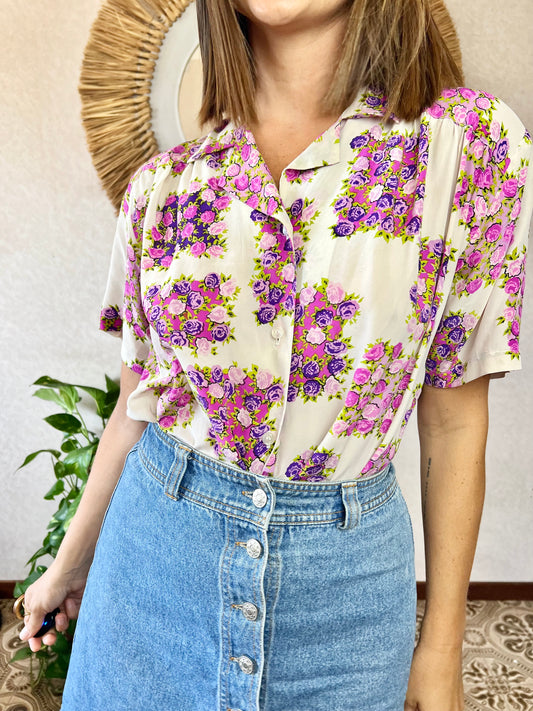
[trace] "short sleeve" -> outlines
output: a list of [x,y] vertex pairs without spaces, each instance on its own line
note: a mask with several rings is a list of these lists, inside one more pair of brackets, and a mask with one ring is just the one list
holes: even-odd
[[519,338],[525,280],[525,268],[528,234],[533,206],[533,170],[529,170],[531,158],[531,137],[514,113],[507,106],[495,100],[494,113],[467,129],[453,209],[457,219],[454,223],[467,234],[460,253],[452,254],[450,264],[455,270],[442,315],[426,360],[425,383],[437,387],[459,386],[484,375],[500,373],[521,368]]
[[124,363],[133,370],[141,374],[150,350],[150,337],[149,326],[142,305],[140,281],[143,224],[148,200],[148,189],[142,190],[142,174],[140,170],[130,181],[123,199],[117,222],[107,283],[100,318],[100,330],[122,337],[121,356]]

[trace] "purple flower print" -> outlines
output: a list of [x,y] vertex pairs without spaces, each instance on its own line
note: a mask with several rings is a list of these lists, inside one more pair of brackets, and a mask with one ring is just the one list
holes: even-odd
[[399,180],[398,176],[394,175],[388,177],[385,183],[385,189],[390,190],[397,190],[399,185]]
[[431,314],[431,308],[426,305],[421,309],[420,314],[420,320],[422,323],[426,323],[430,320]]
[[303,390],[305,394],[308,398],[314,398],[319,394],[321,390],[321,386],[319,381],[315,380],[307,380],[303,386]]
[[266,392],[267,398],[270,402],[276,402],[281,400],[283,396],[283,387],[279,384],[272,384]]
[[188,334],[192,335],[196,335],[200,333],[203,329],[203,324],[200,320],[196,319],[191,319],[183,323],[183,328]]
[[341,358],[333,358],[328,362],[327,367],[328,371],[333,375],[337,375],[344,370],[346,365],[345,361]]
[[303,360],[303,356],[301,354],[293,353],[291,357],[291,361],[290,372],[295,372],[301,365]]
[[257,313],[258,319],[261,324],[265,324],[270,322],[274,320],[276,316],[276,308],[273,306],[262,306]]
[[408,181],[412,179],[416,173],[416,166],[414,165],[409,165],[402,168],[401,173],[401,177],[404,181]]
[[453,328],[449,333],[448,337],[450,341],[457,344],[462,343],[465,336],[465,329],[461,327]]
[[261,262],[263,267],[267,268],[275,264],[278,260],[278,256],[275,252],[271,251],[266,251],[261,258]]
[[189,368],[187,372],[190,381],[197,387],[203,387],[207,386],[207,382],[203,374],[199,371],[193,368]]
[[368,184],[369,180],[365,174],[361,172],[356,172],[351,174],[349,178],[349,182],[352,186],[357,187],[361,187]]
[[221,381],[223,377],[223,373],[222,368],[218,365],[216,365],[212,367],[211,372],[211,377],[212,381],[216,383]]
[[235,391],[235,387],[229,380],[225,380],[223,385],[224,391],[224,398],[228,399],[232,397]]
[[450,330],[456,328],[461,325],[462,321],[462,318],[458,315],[454,316],[451,316],[446,318],[443,322],[444,329],[445,328]]
[[414,150],[418,143],[417,138],[413,137],[412,137],[405,139],[404,147],[404,151],[407,153],[411,152]]
[[419,233],[421,226],[421,219],[418,217],[414,217],[408,222],[407,226],[406,231],[408,235],[416,235]]
[[230,333],[229,327],[223,324],[218,324],[213,327],[212,331],[213,337],[215,341],[221,342],[227,339]]
[[389,150],[401,144],[402,140],[403,139],[399,136],[393,136],[388,139],[387,143],[387,147]]
[[150,298],[150,299],[154,297],[160,291],[160,287],[156,285],[153,285],[148,289],[146,293],[146,297]]
[[352,300],[348,301],[344,301],[338,305],[337,310],[338,314],[342,320],[347,321],[351,320],[356,314],[358,310],[358,305],[355,301]]
[[187,337],[183,333],[177,332],[173,332],[170,336],[169,340],[171,345],[175,347],[182,347],[188,345]]
[[166,334],[166,327],[164,322],[160,321],[156,323],[156,331],[159,337],[164,337]]
[[298,393],[297,388],[293,385],[289,385],[288,389],[287,400],[288,402],[292,402],[296,400],[297,394]]
[[262,457],[268,450],[267,446],[264,442],[260,441],[254,445],[253,449],[254,455],[258,458]]
[[311,457],[310,461],[314,464],[324,464],[327,460],[329,457],[328,453],[324,452],[314,452]]
[[298,477],[304,466],[299,462],[292,462],[286,470],[285,475],[289,479],[294,479]]
[[220,284],[220,279],[217,273],[210,273],[205,276],[204,281],[206,288],[210,290],[214,290],[218,288]]
[[304,310],[303,306],[299,303],[297,303],[295,307],[295,312],[294,314],[295,322],[297,322],[301,320],[304,314]]
[[497,143],[494,153],[494,158],[496,163],[502,163],[506,158],[508,154],[509,150],[509,142],[507,138],[504,138]]
[[442,343],[437,346],[436,350],[437,356],[438,354],[439,359],[445,360],[449,355],[451,351],[451,350],[450,346],[444,343]]
[[351,222],[345,221],[337,223],[334,229],[337,236],[348,236],[354,232],[354,226]]
[[365,98],[366,103],[369,107],[374,108],[380,108],[382,107],[384,102],[383,97],[376,95],[370,95]]
[[376,205],[378,208],[384,210],[392,207],[394,203],[394,199],[392,194],[387,193],[382,195],[377,202]]
[[389,215],[384,219],[381,222],[381,229],[385,231],[391,233],[394,229],[394,221],[393,217]]
[[250,215],[251,220],[255,222],[261,222],[265,219],[265,215],[261,212],[257,210],[252,210],[251,214]]
[[378,177],[388,172],[391,164],[390,161],[383,161],[376,170],[375,172],[375,176]]
[[173,287],[174,292],[180,295],[184,295],[188,294],[191,288],[191,285],[189,281],[182,280],[175,283]]
[[418,293],[416,284],[415,286],[414,284],[410,289],[409,293],[410,299],[413,303],[417,304],[417,297]]
[[200,293],[196,292],[190,292],[187,297],[187,304],[193,309],[199,309],[203,305],[204,301],[204,297]]
[[303,204],[304,204],[302,199],[297,199],[297,200],[293,202],[290,208],[291,215],[294,217],[298,217],[301,213],[303,208]]
[[294,295],[290,294],[285,298],[284,303],[284,307],[286,311],[291,312],[294,310],[295,304],[295,300]]
[[336,341],[326,342],[324,346],[325,352],[330,355],[338,355],[342,353],[346,352],[347,348],[346,344],[339,340]]
[[379,213],[377,212],[373,212],[372,214],[368,216],[365,220],[365,224],[370,228],[375,226],[379,221]]
[[262,403],[261,398],[255,395],[247,395],[244,399],[244,405],[247,410],[251,412],[257,411],[260,407]]
[[350,143],[350,147],[353,149],[357,148],[361,148],[367,144],[369,140],[369,136],[367,135],[361,135],[353,138]]
[[312,379],[319,375],[320,371],[320,365],[315,361],[309,361],[304,364],[302,370],[304,376],[308,379]]
[[366,215],[366,211],[360,206],[356,206],[349,209],[347,215],[348,219],[353,222],[358,222]]
[[263,436],[270,429],[268,424],[265,423],[251,427],[250,433],[253,437],[257,439]]
[[396,200],[394,204],[393,211],[396,216],[402,216],[407,213],[408,207],[407,203],[403,200]]
[[325,328],[331,324],[334,316],[333,312],[329,309],[322,309],[317,311],[314,317],[315,323],[321,328]]
[[252,285],[252,289],[256,295],[263,293],[264,291],[268,289],[268,285],[266,281],[262,280],[256,280]]
[[224,423],[219,419],[214,417],[213,416],[210,420],[210,430],[211,430],[210,434],[215,433],[221,433],[224,431],[225,427]]
[[376,163],[380,163],[383,161],[384,157],[384,151],[380,150],[374,152],[373,157],[373,161]]
[[350,205],[351,205],[351,200],[347,197],[345,196],[340,198],[335,202],[334,206],[335,210],[340,210]]
[[268,300],[270,304],[275,305],[279,303],[283,297],[283,292],[281,288],[275,287],[271,287],[268,296]]

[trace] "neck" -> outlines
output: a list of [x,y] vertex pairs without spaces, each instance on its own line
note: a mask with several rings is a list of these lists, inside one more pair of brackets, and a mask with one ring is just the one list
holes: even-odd
[[280,124],[298,123],[299,117],[305,115],[309,121],[332,118],[324,109],[323,99],[332,82],[339,55],[345,27],[345,16],[335,17],[326,26],[291,29],[274,28],[250,23],[249,35],[257,69],[256,107],[258,124],[265,122]]

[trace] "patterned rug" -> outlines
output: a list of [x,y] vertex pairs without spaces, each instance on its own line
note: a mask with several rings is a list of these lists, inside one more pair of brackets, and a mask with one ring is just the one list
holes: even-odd
[[[533,711],[533,601],[475,601],[468,602],[468,620],[463,649],[464,653],[463,672],[465,691],[465,711]],[[17,634],[22,624],[15,619],[11,612],[12,601],[0,599],[0,609],[3,619],[0,635],[0,711],[59,711],[60,697],[44,682],[32,691],[28,676],[29,661],[25,660],[11,664],[7,663],[14,652],[22,646]],[[417,628],[423,615],[424,602],[418,602]]]

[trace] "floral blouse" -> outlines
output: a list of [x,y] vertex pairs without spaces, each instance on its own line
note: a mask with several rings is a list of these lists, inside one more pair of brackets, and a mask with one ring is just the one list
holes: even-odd
[[284,169],[278,190],[249,130],[230,121],[200,139],[182,144],[148,162],[133,177],[125,195],[117,227],[101,328],[122,335],[122,359],[142,377],[129,399],[128,414],[135,419],[158,422],[162,429],[207,455],[256,474],[294,481],[329,482],[372,476],[392,461],[424,383],[439,388],[459,386],[485,374],[519,369],[519,339],[527,237],[533,189],[526,186],[532,139],[514,113],[492,95],[462,88],[448,91],[415,121],[384,120],[384,96],[363,91],[335,122]]

